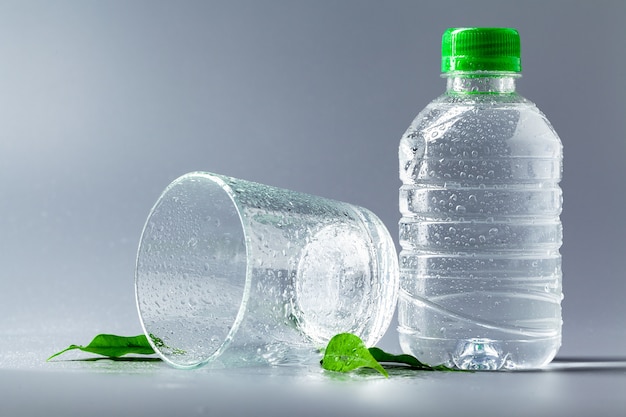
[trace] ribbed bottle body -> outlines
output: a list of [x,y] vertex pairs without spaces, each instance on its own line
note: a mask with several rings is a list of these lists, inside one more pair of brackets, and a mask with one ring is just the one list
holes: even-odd
[[548,121],[535,105],[516,94],[446,94],[429,104],[416,118],[402,138],[399,152],[402,186],[400,190],[400,265],[401,287],[398,308],[400,343],[403,350],[430,364],[444,364],[466,369],[518,369],[539,367],[549,362],[555,355],[561,343],[561,317],[562,283],[560,246],[562,241],[561,211],[562,195],[559,185],[562,169],[562,148],[560,140]]

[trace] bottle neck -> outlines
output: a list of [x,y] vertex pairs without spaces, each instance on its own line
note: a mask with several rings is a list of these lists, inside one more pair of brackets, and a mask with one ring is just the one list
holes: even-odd
[[503,72],[454,72],[441,75],[447,78],[447,93],[458,94],[510,94],[515,93],[516,86],[514,81],[521,76],[519,73]]

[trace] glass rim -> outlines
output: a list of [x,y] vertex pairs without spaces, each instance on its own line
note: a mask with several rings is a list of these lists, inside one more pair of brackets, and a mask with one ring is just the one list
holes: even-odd
[[[232,187],[224,180],[223,176],[209,172],[195,171],[180,176],[171,182],[160,195],[152,207],[144,224],[139,242],[135,265],[135,301],[140,320],[141,326],[155,352],[165,361],[173,367],[181,369],[191,369],[203,366],[222,355],[228,348],[238,331],[245,316],[251,292],[251,267],[248,257],[250,248],[248,242],[249,231],[243,216],[240,204]],[[144,318],[144,314],[140,301],[139,281],[140,277],[140,259],[145,248],[145,238],[148,227],[153,222],[158,208],[161,204],[171,193],[185,182],[190,181],[206,181],[218,187],[225,193],[237,215],[241,229],[244,244],[246,260],[246,265],[243,290],[240,295],[237,312],[234,316],[229,330],[221,340],[218,347],[210,354],[199,357],[190,363],[182,363],[174,361],[175,355],[163,354],[162,347],[152,339],[150,329],[147,328]]]

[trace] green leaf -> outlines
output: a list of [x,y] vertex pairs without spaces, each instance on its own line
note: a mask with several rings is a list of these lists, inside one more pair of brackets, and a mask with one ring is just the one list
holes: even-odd
[[329,342],[325,350],[324,356],[322,360],[322,367],[327,370],[341,372],[349,372],[356,369],[365,367],[375,369],[386,377],[388,377],[388,373],[372,355],[363,342],[358,336],[348,333],[342,333],[333,337]]
[[169,350],[171,354],[178,355],[182,355],[187,353],[183,350],[178,348],[173,348],[164,343],[164,341],[160,338],[151,333],[149,335],[155,347],[156,346],[161,352],[164,350]]
[[343,333],[335,336],[330,340],[326,349],[321,363],[323,368],[327,370],[339,372],[348,372],[363,367],[372,368],[376,370],[387,377],[389,376],[387,371],[382,364],[387,364],[389,369],[395,369],[399,366],[402,368],[420,371],[456,371],[467,372],[464,370],[460,370],[448,367],[444,365],[431,366],[420,361],[412,355],[404,354],[397,355],[388,353],[379,348],[375,347],[366,348],[363,342],[358,336],[347,333]]
[[418,370],[435,371],[461,371],[457,369],[450,368],[444,365],[431,366],[420,361],[414,356],[407,354],[403,354],[397,355],[388,353],[377,347],[370,347],[369,351],[374,359],[380,363],[391,363],[407,365],[412,369]]
[[48,361],[68,351],[77,349],[86,352],[97,354],[104,356],[115,358],[128,354],[136,354],[147,355],[155,353],[146,336],[145,335],[133,336],[119,336],[108,334],[100,334],[95,337],[87,346],[71,345],[67,348],[51,356],[46,360]]

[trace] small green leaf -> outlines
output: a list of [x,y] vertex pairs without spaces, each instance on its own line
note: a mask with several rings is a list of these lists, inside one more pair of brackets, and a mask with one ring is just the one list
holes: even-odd
[[388,353],[377,347],[372,347],[368,349],[374,359],[381,363],[392,363],[408,365],[411,369],[431,371],[460,371],[443,365],[431,366],[420,361],[412,355],[404,354],[397,355]]
[[[451,368],[444,365],[431,366],[420,361],[412,355],[404,354],[396,355],[388,353],[379,348],[375,347],[366,348],[363,342],[358,336],[347,333],[343,333],[335,336],[330,340],[324,354],[321,364],[324,369],[339,372],[349,372],[356,369],[364,367],[373,368],[388,378],[388,371],[382,366],[386,363],[389,369],[396,369],[398,365],[403,368],[419,371],[456,371],[465,372],[467,371]],[[395,363],[396,367],[392,367]]]
[[164,341],[160,338],[151,333],[150,332],[149,336],[153,343],[160,351],[165,350],[169,350],[171,354],[178,355],[182,355],[187,353],[183,350],[178,348],[173,348],[164,343]]
[[155,353],[146,336],[142,335],[129,337],[127,336],[119,336],[108,334],[100,334],[95,337],[87,346],[71,345],[67,348],[51,356],[46,360],[48,361],[68,351],[78,349],[82,351],[97,354],[104,356],[115,358],[128,354],[138,354],[147,355]]
[[358,336],[348,333],[342,333],[333,337],[329,342],[325,350],[324,356],[322,360],[322,367],[327,370],[341,372],[349,372],[356,369],[364,367],[375,369],[386,377],[388,377],[388,373],[377,361],[372,355],[363,342]]

